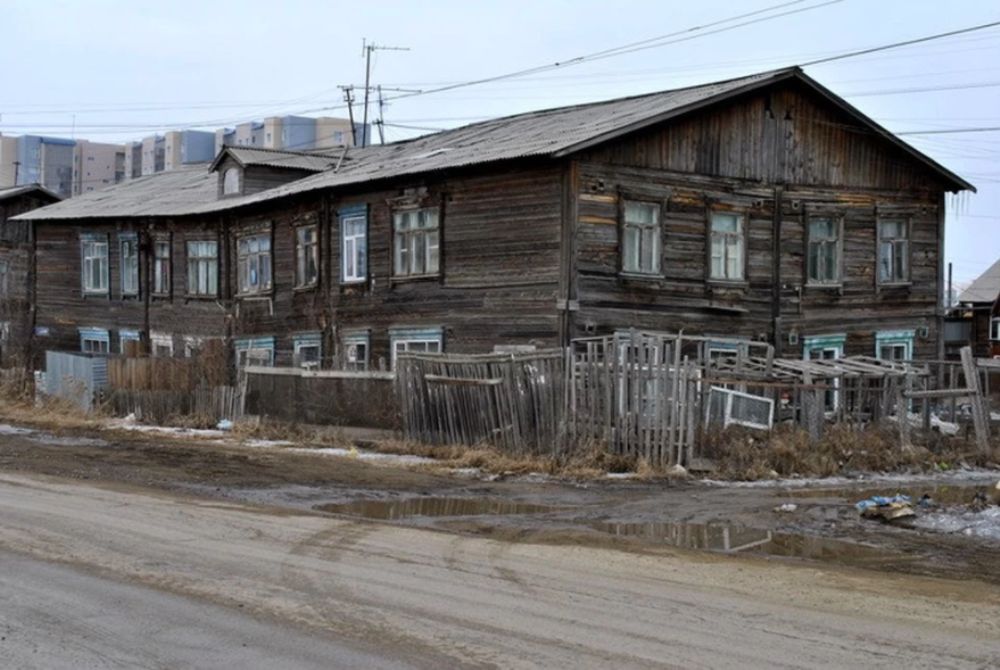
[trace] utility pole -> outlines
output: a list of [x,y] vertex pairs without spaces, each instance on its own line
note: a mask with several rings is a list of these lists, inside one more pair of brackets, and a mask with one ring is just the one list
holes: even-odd
[[371,59],[373,51],[409,51],[408,47],[380,46],[373,42],[368,44],[366,40],[363,40],[363,50],[366,61],[366,66],[364,90],[363,117],[363,141],[362,146],[368,146],[368,115],[370,91],[371,63]]
[[380,144],[384,145],[385,143],[383,122],[384,124],[384,118],[383,114],[384,110],[384,102],[382,94],[382,88],[380,84],[377,88],[378,100],[378,121],[377,121],[380,140]]
[[354,103],[353,93],[354,87],[350,85],[340,87],[344,93],[344,98],[347,105],[351,129],[352,144],[356,143],[357,137],[354,115],[353,112],[353,101]]

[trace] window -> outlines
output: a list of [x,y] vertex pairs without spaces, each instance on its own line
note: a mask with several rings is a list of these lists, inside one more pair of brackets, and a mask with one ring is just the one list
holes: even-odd
[[241,294],[251,294],[269,291],[272,285],[271,270],[271,243],[269,234],[260,234],[239,238],[238,243],[238,262],[239,290]]
[[744,279],[744,240],[743,219],[740,215],[728,213],[713,213],[711,217],[710,246],[710,279],[733,281],[740,281]]
[[905,220],[883,220],[878,223],[879,244],[878,259],[878,275],[880,283],[906,283],[909,279],[909,236],[908,225]]
[[223,173],[223,195],[234,195],[240,193],[240,169],[235,167],[229,167]]
[[152,355],[156,357],[173,357],[174,349],[173,336],[168,333],[164,333],[150,332],[150,346]]
[[360,332],[358,333],[345,333],[343,338],[344,350],[342,365],[344,370],[363,371],[367,371],[369,366],[370,336],[368,332]]
[[216,296],[218,292],[218,242],[214,240],[187,241],[187,291],[188,295],[205,296]]
[[809,284],[835,284],[840,282],[840,230],[839,222],[830,218],[809,218],[808,223],[807,277]]
[[88,235],[83,237],[81,241],[82,253],[82,285],[84,293],[101,294],[107,294],[109,285],[108,243],[106,235]]
[[[836,360],[844,357],[844,346],[846,342],[846,334],[805,337],[803,345],[803,359],[808,360]],[[836,411],[839,405],[839,379],[829,380],[825,379],[820,382],[829,384],[833,388],[828,388],[824,394],[825,411]]]
[[390,330],[390,338],[392,345],[392,364],[394,370],[398,354],[406,352],[423,353],[440,353],[443,349],[443,332],[439,327],[429,329],[398,329]]
[[625,202],[622,230],[622,267],[625,272],[648,274],[657,274],[660,270],[661,243],[660,214],[660,207],[654,204],[635,202]]
[[876,357],[883,360],[900,361],[913,359],[914,330],[906,331],[884,331],[876,333]]
[[309,333],[293,336],[293,344],[294,358],[293,362],[295,366],[306,369],[319,369],[321,362],[322,345],[320,333]]
[[342,282],[346,283],[355,282],[364,282],[367,278],[367,226],[366,205],[357,206],[340,212],[341,234]]
[[140,341],[140,333],[136,330],[119,330],[119,349],[121,354],[126,354],[130,342],[134,342],[138,344]]
[[119,236],[121,263],[121,292],[123,296],[134,296],[139,294],[139,255],[137,234],[123,234]]
[[991,324],[990,339],[994,341],[1000,341],[1000,317],[993,317],[991,320]]
[[158,295],[169,295],[171,290],[171,245],[169,237],[155,238],[153,244],[154,257],[153,260],[153,282],[152,293]]
[[439,226],[437,209],[421,209],[394,213],[394,275],[399,276],[416,276],[433,275],[439,273]]
[[317,225],[298,227],[296,231],[296,287],[303,287],[314,286],[318,283],[319,271],[319,251]]
[[79,329],[80,337],[81,351],[87,353],[93,353],[106,354],[110,352],[110,340],[109,331],[105,329],[93,328]]
[[7,297],[9,293],[9,263],[5,260],[0,260],[0,296]]
[[200,353],[203,345],[203,338],[196,336],[184,336],[184,358],[194,358]]
[[237,339],[234,343],[236,355],[237,366],[241,368],[248,366],[257,366],[272,367],[274,360],[274,337],[261,337],[257,338],[245,338]]

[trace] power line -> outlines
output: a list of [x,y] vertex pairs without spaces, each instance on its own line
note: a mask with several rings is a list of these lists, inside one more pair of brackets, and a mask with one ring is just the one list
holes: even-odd
[[929,135],[952,134],[990,132],[1000,131],[1000,126],[993,126],[990,127],[956,128],[946,129],[938,129],[900,132],[894,133],[898,136],[909,135]]
[[807,67],[878,52],[902,47],[982,30],[994,27],[1000,26],[1000,20],[988,23],[980,24],[960,29],[918,38],[844,53],[837,55],[823,58],[800,64],[800,67]]

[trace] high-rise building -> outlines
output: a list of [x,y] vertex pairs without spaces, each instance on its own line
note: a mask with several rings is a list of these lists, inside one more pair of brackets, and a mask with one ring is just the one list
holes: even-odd
[[134,141],[128,142],[124,145],[124,179],[130,179],[138,177],[142,175],[142,143]]
[[16,185],[18,166],[18,143],[16,137],[4,136],[0,133],[0,188],[12,187]]
[[194,163],[211,162],[215,155],[215,136],[213,132],[190,130],[170,131],[164,134],[164,170],[174,170],[186,165]]
[[145,176],[163,171],[165,163],[165,138],[161,135],[152,135],[142,139],[141,164],[141,174]]
[[74,140],[33,135],[24,135],[17,138],[18,145],[17,156],[17,185],[40,184],[63,197],[70,197],[73,171],[73,154]]
[[72,185],[72,196],[97,190],[122,181],[125,173],[125,145],[90,142],[86,140],[78,140],[73,148]]

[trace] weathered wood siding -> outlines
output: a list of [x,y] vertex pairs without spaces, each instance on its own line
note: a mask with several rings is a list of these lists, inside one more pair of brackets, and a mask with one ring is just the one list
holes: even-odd
[[[936,357],[939,266],[939,207],[941,186],[928,170],[885,141],[851,123],[846,115],[793,86],[766,93],[751,95],[683,121],[615,141],[581,155],[575,167],[575,283],[572,290],[580,308],[572,314],[572,335],[599,334],[630,327],[765,339],[775,338],[775,288],[777,284],[777,338],[783,355],[800,355],[803,338],[811,335],[846,334],[845,353],[874,355],[876,331],[915,330],[914,354],[921,357]],[[662,276],[654,278],[627,276],[621,272],[620,203],[626,199],[662,203]],[[742,213],[747,223],[746,281],[735,285],[708,280],[708,219],[713,208]],[[842,284],[834,289],[806,286],[806,220],[810,214],[843,219]],[[911,222],[910,284],[900,287],[878,287],[876,280],[876,222],[880,216],[903,216]],[[775,279],[774,219],[780,219],[779,274]]]

